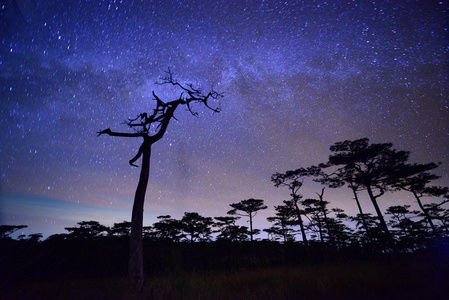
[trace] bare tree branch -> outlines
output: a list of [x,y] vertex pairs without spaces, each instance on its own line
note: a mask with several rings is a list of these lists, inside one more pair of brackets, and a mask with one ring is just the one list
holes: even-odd
[[144,134],[136,132],[137,133],[130,133],[114,132],[109,129],[111,128],[106,128],[108,129],[102,130],[97,132],[97,136],[99,136],[103,134],[106,134],[110,136],[128,137],[144,137]]
[[136,161],[142,156],[143,152],[143,145],[140,146],[142,147],[140,147],[138,152],[129,162],[129,164],[132,166],[137,167],[139,166],[133,163]]
[[190,103],[195,102],[199,102],[203,103],[206,107],[214,112],[220,112],[220,107],[215,108],[211,107],[208,102],[211,99],[218,99],[223,97],[223,94],[217,92],[213,90],[208,93],[209,94],[204,95],[200,89],[194,88],[193,84],[189,84],[183,85],[179,83],[173,79],[173,74],[169,68],[168,71],[164,72],[168,75],[160,79],[163,80],[156,83],[160,85],[169,84],[177,86],[187,93],[188,97],[187,95],[184,99],[183,94],[176,100],[172,101],[172,102],[180,100],[181,104],[185,104],[188,106],[188,110],[194,115],[197,115],[197,113],[192,111],[191,106],[190,108]]
[[[155,83],[161,85],[167,84],[179,87],[182,91],[179,98],[171,101],[165,102],[158,97],[154,91],[152,93],[154,102],[156,100],[156,106],[151,113],[145,112],[138,115],[134,118],[129,118],[122,123],[135,131],[132,133],[112,132],[110,128],[97,132],[98,136],[105,134],[112,136],[127,137],[141,137],[148,138],[151,145],[163,137],[169,123],[172,118],[176,120],[174,113],[176,109],[179,105],[186,105],[188,111],[194,116],[198,117],[199,113],[193,110],[192,103],[198,103],[203,105],[214,112],[220,112],[220,107],[214,108],[209,105],[210,99],[217,100],[224,95],[213,90],[204,95],[199,88],[195,88],[192,84],[183,85],[177,82],[173,77],[173,73],[168,69],[165,76],[160,79],[162,81]],[[138,166],[133,163],[142,156],[142,148],[138,152],[130,161],[131,166]]]

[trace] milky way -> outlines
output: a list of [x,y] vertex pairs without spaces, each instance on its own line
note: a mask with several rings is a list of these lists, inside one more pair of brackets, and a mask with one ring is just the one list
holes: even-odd
[[[449,185],[448,31],[446,2],[432,1],[98,1],[45,1],[17,0],[4,2],[0,8],[1,27],[0,32],[0,118],[1,224],[29,224],[28,233],[58,233],[80,221],[95,220],[107,225],[129,219],[139,169],[131,167],[128,162],[136,153],[140,141],[95,135],[97,131],[110,127],[118,131],[127,131],[122,121],[153,108],[152,91],[166,101],[177,99],[180,91],[154,84],[170,67],[179,83],[191,83],[205,91],[212,89],[225,93],[219,104],[222,110],[218,115],[198,106],[198,119],[182,109],[177,112],[164,138],[153,147],[150,183],[145,208],[145,225],[153,223],[158,215],[169,214],[177,218],[189,210],[211,217],[225,215],[231,203],[250,198],[262,198],[270,208],[256,217],[256,227],[266,228],[266,217],[273,214],[273,207],[288,198],[288,191],[274,187],[270,179],[271,174],[327,161],[330,145],[343,140],[367,137],[373,142],[393,142],[395,149],[411,151],[412,162],[443,162],[436,172],[444,177],[437,184]],[[328,190],[325,196],[333,205],[354,212],[354,204],[348,191]],[[313,198],[319,187],[306,181],[301,194]],[[411,197],[403,196],[398,201],[413,205]],[[389,201],[381,201],[383,210],[389,205]]]

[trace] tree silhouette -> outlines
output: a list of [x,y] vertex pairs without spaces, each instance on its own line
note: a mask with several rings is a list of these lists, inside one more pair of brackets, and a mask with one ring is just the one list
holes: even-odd
[[[435,163],[428,163],[426,164],[406,164],[402,166],[396,171],[393,184],[396,188],[411,192],[415,198],[424,216],[426,221],[432,229],[434,235],[439,238],[441,237],[435,225],[432,220],[431,216],[422,201],[422,197],[427,196],[439,197],[440,196],[447,196],[449,192],[449,187],[433,186],[428,185],[433,181],[442,177],[431,173],[432,170],[438,168],[439,164]],[[439,205],[445,204],[445,200],[444,202]]]
[[394,248],[394,242],[393,238],[381,211],[378,204],[378,198],[385,194],[386,191],[391,190],[395,180],[394,175],[398,168],[402,167],[407,161],[409,156],[409,152],[392,149],[392,143],[378,143],[369,144],[369,138],[365,138],[353,141],[348,140],[334,144],[329,149],[334,153],[329,156],[329,160],[326,167],[337,167],[339,172],[346,174],[340,179],[345,181],[350,177],[355,185],[365,188],[374,207],[382,229],[390,246]]
[[329,217],[326,225],[328,232],[329,236],[332,236],[331,244],[333,247],[342,248],[354,241],[353,240],[353,230],[348,227],[344,222],[346,220],[350,218],[342,209],[338,208],[332,208],[331,211],[335,214],[335,218]]
[[260,199],[256,199],[250,198],[250,199],[239,201],[241,202],[230,204],[230,206],[234,208],[227,213],[233,215],[238,215],[242,216],[249,217],[250,229],[250,240],[253,241],[253,235],[257,234],[260,230],[253,230],[253,218],[259,210],[267,209],[267,206],[264,205],[264,200]]
[[182,232],[182,225],[180,220],[173,219],[170,215],[163,215],[157,217],[160,221],[153,224],[152,229],[152,235],[154,239],[167,241],[178,242],[185,236]]
[[322,188],[321,193],[316,193],[319,199],[309,199],[301,200],[300,202],[304,208],[304,212],[305,216],[309,219],[309,223],[308,228],[309,228],[315,231],[318,231],[321,242],[325,242],[325,233],[328,237],[328,240],[333,247],[334,243],[334,238],[330,229],[329,231],[330,222],[330,218],[328,217],[329,211],[326,206],[330,203],[328,201],[324,201],[323,197],[325,188]]
[[[346,184],[351,190],[354,196],[355,201],[359,212],[358,216],[361,222],[360,225],[365,231],[365,237],[369,245],[371,243],[371,239],[369,233],[370,232],[367,220],[365,218],[365,213],[364,213],[358,196],[358,192],[363,189],[360,184],[355,183],[354,173],[349,170],[342,168],[338,168],[340,169],[335,170],[330,174],[322,173],[322,174],[318,181],[332,188],[338,188],[343,186]],[[321,164],[320,167],[325,168],[329,167],[329,165]]]
[[195,212],[185,212],[184,215],[180,221],[181,226],[182,230],[185,234],[189,242],[202,241],[207,241],[211,239],[211,235],[212,231],[211,227],[214,223],[211,217],[204,217]]
[[[430,218],[437,221],[441,222],[441,226],[440,227],[441,233],[443,233],[447,236],[449,236],[449,209],[445,209],[441,207],[441,206],[449,201],[449,199],[447,199],[440,203],[435,203],[425,204],[423,205]],[[420,216],[424,216],[425,217],[423,213],[420,213]]]
[[[357,214],[356,216],[351,216],[347,218],[351,221],[355,223],[356,227],[356,231],[354,233],[355,238],[358,240],[363,247],[367,247],[367,250],[370,251],[379,252],[378,249],[381,249],[384,244],[384,240],[385,240],[383,231],[380,229],[379,222],[378,218],[374,216],[370,213],[364,213],[364,215]],[[369,238],[367,241],[367,236]]]
[[216,238],[218,239],[232,241],[243,241],[247,240],[249,234],[248,227],[236,225],[235,222],[241,217],[227,216],[222,217],[215,217],[215,227],[219,228],[215,232],[220,234]]
[[[327,227],[325,222],[323,213],[322,204],[318,199],[312,199],[308,198],[300,201],[301,204],[304,208],[304,214],[309,221],[307,228],[312,231],[318,233],[320,241],[323,242],[325,241],[325,232],[327,232]],[[323,208],[328,212],[327,208]]]
[[131,223],[127,221],[125,221],[118,223],[114,223],[112,227],[108,229],[108,235],[112,236],[123,237],[127,237],[130,235]]
[[305,213],[305,211],[300,209],[298,205],[299,201],[302,199],[302,195],[299,194],[299,190],[302,186],[305,177],[314,176],[319,176],[321,173],[321,168],[314,166],[307,168],[298,168],[300,169],[286,171],[285,173],[276,173],[271,176],[271,179],[276,187],[282,186],[286,186],[290,191],[291,200],[284,201],[285,205],[289,205],[290,208],[296,213],[297,221],[299,224],[301,232],[303,242],[308,246],[308,241],[306,233],[306,229],[303,222],[302,217]]
[[22,229],[22,228],[26,228],[29,226],[25,225],[0,225],[0,238],[4,239],[9,238],[10,238],[9,236],[16,231]]
[[98,237],[108,232],[108,228],[106,226],[102,225],[97,221],[84,221],[76,223],[80,226],[76,227],[66,227],[65,229],[70,232],[67,236],[68,238],[77,239],[93,239]]
[[37,244],[39,243],[41,238],[43,237],[42,233],[35,233],[27,235],[23,234],[20,234],[17,238],[17,240],[21,241],[25,241],[32,244]]
[[284,205],[275,206],[275,210],[276,212],[274,217],[268,217],[267,220],[274,223],[274,225],[268,229],[264,229],[267,233],[277,239],[277,237],[281,237],[283,240],[285,242],[294,240],[294,230],[290,226],[294,224],[293,220],[295,216],[294,212],[288,204],[287,206],[284,202]]
[[328,201],[324,201],[323,197],[325,188],[323,187],[320,193],[316,193],[319,199],[318,206],[319,210],[321,211],[324,223],[324,227],[327,231],[327,234],[330,242],[333,247],[334,243],[334,240],[333,231],[329,229],[330,225],[330,219],[328,216],[329,210],[328,212],[327,206],[329,203]]
[[392,228],[397,229],[395,232],[398,242],[402,249],[411,250],[415,250],[418,246],[422,240],[424,233],[425,229],[422,224],[422,220],[417,221],[413,221],[411,217],[416,216],[420,213],[417,211],[409,211],[410,205],[395,205],[387,208],[386,210],[386,214],[391,216],[389,223]]
[[138,183],[134,199],[131,222],[130,248],[129,267],[128,274],[135,291],[140,291],[143,285],[144,274],[143,271],[143,261],[142,238],[143,216],[144,203],[149,177],[151,149],[152,145],[161,139],[164,135],[171,119],[174,118],[174,112],[180,106],[185,105],[192,115],[198,116],[198,113],[192,110],[192,104],[197,103],[201,104],[214,112],[219,112],[219,108],[211,108],[209,101],[222,97],[222,94],[212,90],[205,95],[200,89],[194,88],[192,84],[183,85],[177,82],[173,77],[173,73],[169,69],[159,84],[166,84],[171,85],[181,90],[181,95],[176,99],[168,102],[164,102],[153,92],[153,96],[157,107],[150,112],[144,112],[140,114],[135,118],[126,120],[125,124],[135,132],[130,133],[118,132],[113,131],[109,128],[98,132],[98,136],[105,134],[111,136],[131,138],[142,138],[143,141],[137,153],[129,162],[131,166],[138,166],[134,163],[140,158],[142,158],[142,164]]

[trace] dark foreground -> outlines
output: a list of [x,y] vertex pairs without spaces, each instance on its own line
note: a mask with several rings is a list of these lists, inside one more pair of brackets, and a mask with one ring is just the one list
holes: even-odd
[[94,239],[51,239],[38,243],[28,241],[0,240],[0,299],[167,299],[367,299],[449,299],[449,248],[446,243],[440,244],[410,253],[381,252],[359,247],[332,248],[325,244],[312,243],[307,247],[300,243],[282,243],[264,241],[250,242],[208,242],[184,243],[144,241],[146,282],[140,296],[133,295],[126,279],[129,242],[127,238],[104,238]]
[[133,296],[124,277],[77,279],[28,280],[1,286],[1,299],[165,299],[427,299],[449,299],[449,272],[448,265],[435,257],[424,256],[422,257],[414,256],[391,259],[384,259],[321,263],[293,266],[207,271],[182,271],[163,274],[155,274],[146,278],[144,289],[140,297]]

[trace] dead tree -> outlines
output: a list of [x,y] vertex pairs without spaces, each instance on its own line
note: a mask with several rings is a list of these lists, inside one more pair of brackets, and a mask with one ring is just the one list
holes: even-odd
[[172,71],[168,70],[165,75],[158,84],[168,84],[176,87],[181,90],[181,95],[176,99],[168,102],[164,102],[153,92],[153,97],[156,102],[156,106],[151,113],[143,112],[135,118],[126,120],[125,123],[133,132],[128,133],[120,132],[114,132],[109,128],[98,132],[98,136],[105,134],[112,136],[131,138],[142,138],[143,141],[137,153],[129,162],[131,166],[138,167],[135,162],[142,157],[140,175],[134,199],[131,222],[130,247],[129,264],[128,273],[129,279],[135,291],[140,291],[143,285],[144,276],[143,267],[142,233],[144,202],[149,178],[151,149],[152,145],[161,139],[164,135],[171,119],[174,118],[174,113],[177,108],[184,105],[192,115],[198,116],[198,113],[192,110],[192,104],[197,103],[201,104],[214,112],[219,112],[221,109],[211,107],[209,101],[213,101],[220,98],[224,95],[215,91],[204,94],[200,89],[194,88],[192,84],[183,85],[174,80]]

